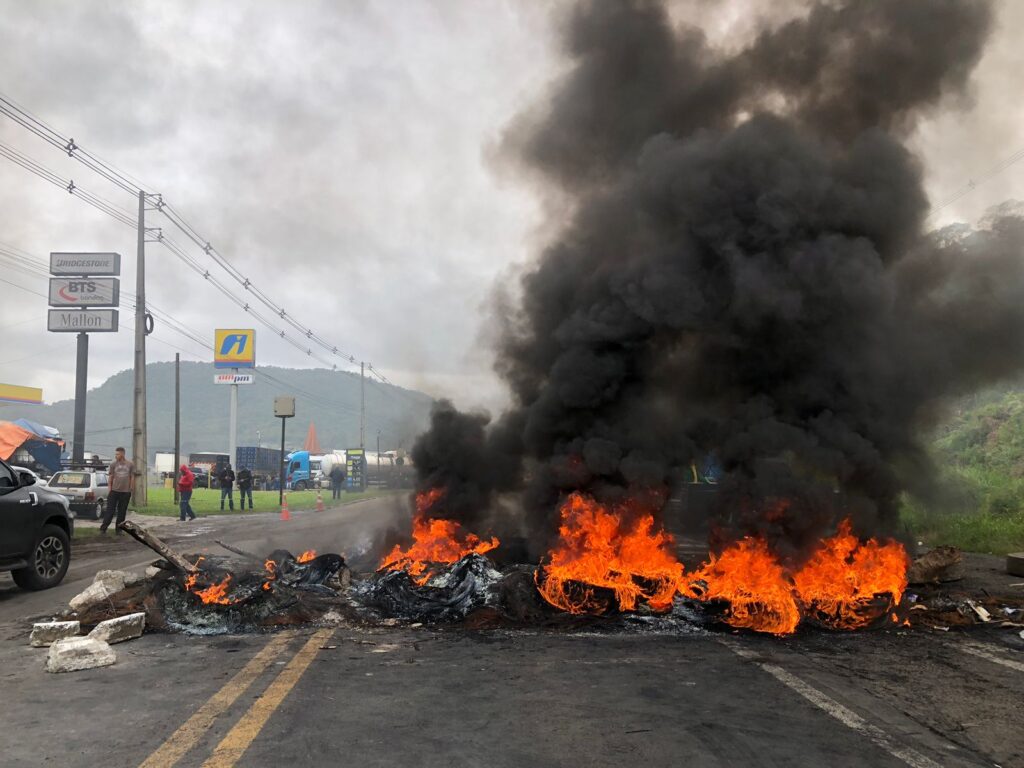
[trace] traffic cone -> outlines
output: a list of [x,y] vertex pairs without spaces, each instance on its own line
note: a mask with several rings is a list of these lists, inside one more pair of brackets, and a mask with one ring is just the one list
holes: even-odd
[[325,508],[322,495],[322,491],[318,487],[317,491],[316,504],[316,511],[321,512],[325,511]]
[[281,506],[280,519],[284,521],[290,520],[290,512],[288,506],[287,497],[287,493],[282,494],[282,502]]

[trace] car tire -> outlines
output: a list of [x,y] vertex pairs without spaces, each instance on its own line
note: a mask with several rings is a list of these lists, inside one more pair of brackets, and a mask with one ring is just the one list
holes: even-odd
[[98,521],[102,519],[103,514],[104,510],[104,503],[98,501],[94,509],[94,519]]
[[16,584],[23,589],[36,591],[54,587],[62,581],[68,569],[70,561],[70,541],[64,530],[54,525],[46,525],[41,530],[29,558],[29,566],[10,572]]
[[307,488],[305,481],[299,481],[294,485],[294,490],[299,491],[305,491]]

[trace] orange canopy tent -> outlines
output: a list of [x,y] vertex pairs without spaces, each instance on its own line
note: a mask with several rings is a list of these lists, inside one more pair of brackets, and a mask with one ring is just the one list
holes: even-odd
[[314,424],[311,420],[303,448],[312,455],[323,453],[318,440]]

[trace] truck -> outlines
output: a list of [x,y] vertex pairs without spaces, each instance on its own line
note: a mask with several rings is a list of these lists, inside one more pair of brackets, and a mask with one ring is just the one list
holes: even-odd
[[156,452],[153,468],[153,471],[162,479],[175,476],[177,468],[175,465],[175,454],[172,452]]
[[209,487],[214,488],[219,487],[216,479],[220,472],[229,461],[228,453],[212,452],[194,452],[189,454],[188,461],[190,468],[197,474],[196,487]]
[[311,455],[309,451],[303,450],[289,453],[285,458],[287,465],[285,473],[286,489],[300,491],[316,487],[322,474],[321,465],[322,455]]
[[281,451],[277,449],[254,446],[239,446],[236,450],[236,458],[234,466],[236,473],[243,468],[247,468],[252,472],[254,488],[263,489],[268,489],[279,480],[281,465],[283,460]]

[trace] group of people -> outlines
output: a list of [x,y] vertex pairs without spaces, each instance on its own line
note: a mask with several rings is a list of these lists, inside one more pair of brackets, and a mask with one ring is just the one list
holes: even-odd
[[[234,511],[234,486],[237,481],[239,493],[241,510],[246,510],[246,499],[248,502],[250,511],[254,509],[252,492],[253,476],[250,468],[244,467],[236,475],[230,464],[225,464],[218,474],[217,478],[221,492],[220,509],[224,511],[226,499],[229,510]],[[179,521],[194,520],[196,516],[190,504],[195,482],[195,475],[186,464],[182,464],[179,470],[178,486],[180,510]]]
[[[119,446],[115,451],[115,459],[107,469],[108,473],[109,493],[100,528],[100,534],[105,535],[116,514],[115,534],[121,535],[120,526],[126,520],[127,508],[135,487],[135,471],[133,462],[126,459],[125,449]],[[223,466],[217,476],[221,492],[220,509],[224,511],[226,499],[229,510],[234,511],[234,487],[237,482],[241,510],[246,510],[246,499],[250,511],[254,510],[252,491],[253,475],[249,467],[244,467],[236,474],[229,463]],[[180,521],[191,521],[197,517],[190,504],[194,488],[195,475],[188,465],[182,464],[179,469],[177,488],[179,495]],[[344,470],[336,465],[329,475],[334,499],[339,498],[345,477]],[[94,463],[100,460],[93,456]]]

